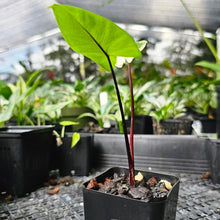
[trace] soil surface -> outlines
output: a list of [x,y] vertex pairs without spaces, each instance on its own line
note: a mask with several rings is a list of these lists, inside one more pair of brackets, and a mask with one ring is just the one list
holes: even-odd
[[104,179],[106,180],[102,183],[97,182],[95,178],[91,179],[87,186],[88,189],[93,189],[105,193],[122,196],[145,201],[155,201],[161,200],[166,198],[169,191],[172,187],[171,183],[166,180],[162,180],[158,181],[155,177],[151,177],[151,178],[146,180],[144,176],[143,177],[141,173],[139,173],[135,177],[135,186],[131,186],[129,183],[129,179],[127,175],[123,173],[121,174],[114,173],[113,177],[109,177]]

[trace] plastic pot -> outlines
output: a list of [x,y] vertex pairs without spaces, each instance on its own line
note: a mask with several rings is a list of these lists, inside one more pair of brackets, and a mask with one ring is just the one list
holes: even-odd
[[82,176],[87,176],[89,173],[92,167],[93,161],[93,136],[90,134],[85,134],[81,133],[80,136],[80,140],[72,149],[71,147],[72,137],[73,133],[67,132],[66,131],[64,139],[62,139],[63,143],[60,147],[54,146],[52,157],[53,169],[59,169],[60,175],[62,176],[71,175],[73,170],[75,175]]
[[153,120],[153,130],[154,134],[171,134],[182,135],[191,134],[192,132],[192,120],[186,119],[170,119],[162,120],[159,122],[157,122],[154,118]]
[[[161,201],[155,202],[146,202],[129,198],[122,197],[101,192],[91,189],[87,189],[86,187],[89,181],[85,183],[83,188],[84,210],[85,220],[95,219],[98,220],[114,220],[132,220],[136,219],[141,220],[175,220],[179,188],[179,180],[177,177],[169,175],[151,172],[141,171],[142,174],[148,179],[154,176],[158,180],[165,179],[169,181],[173,184],[173,188],[170,190],[168,195],[166,199]],[[119,168],[115,167],[108,170],[102,174],[96,177],[97,182],[103,182],[104,179],[111,176],[115,173],[124,173],[128,174],[128,169],[124,168]],[[137,169],[136,173],[140,171]]]
[[[134,117],[134,133],[137,134],[153,134],[153,130],[152,119],[150,116],[144,115],[139,115]],[[129,131],[130,128],[130,119],[131,121],[130,116],[128,120],[127,121],[127,125]]]
[[194,120],[193,124],[196,126],[199,133],[216,133],[216,123],[217,123],[216,119],[210,119],[207,117],[199,117],[195,120]]
[[16,196],[22,196],[26,193],[28,193],[43,185],[43,182],[47,180],[49,172],[50,162],[50,158],[53,140],[52,132],[53,130],[53,126],[8,126],[0,129],[0,190],[5,191],[12,194]]

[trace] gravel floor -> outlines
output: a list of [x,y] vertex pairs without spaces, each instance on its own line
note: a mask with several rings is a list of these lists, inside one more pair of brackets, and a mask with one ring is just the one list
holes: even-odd
[[[15,199],[12,201],[7,203],[3,202],[0,203],[0,220],[6,219],[33,220],[37,219],[42,220],[54,220],[63,219],[67,220],[71,219],[84,220],[82,190],[81,191],[82,183],[91,178],[91,177],[73,177],[75,183],[66,187],[63,183],[59,185],[59,193],[52,195],[47,194],[48,187],[43,187],[24,197]],[[201,179],[201,176],[195,175],[180,175],[181,180],[176,219],[181,220],[194,219],[192,220],[201,219],[220,220],[220,184],[212,184],[210,179]]]

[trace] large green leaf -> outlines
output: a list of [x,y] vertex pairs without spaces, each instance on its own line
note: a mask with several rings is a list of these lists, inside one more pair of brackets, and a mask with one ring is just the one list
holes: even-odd
[[52,8],[57,21],[58,25],[63,36],[66,41],[73,50],[84,55],[88,57],[100,65],[105,69],[109,71],[111,70],[108,62],[107,55],[110,59],[113,67],[114,68],[116,61],[116,56],[128,57],[141,58],[141,53],[138,48],[133,38],[125,31],[119,27],[111,21],[103,17],[83,9],[71,6],[55,4],[49,7]]

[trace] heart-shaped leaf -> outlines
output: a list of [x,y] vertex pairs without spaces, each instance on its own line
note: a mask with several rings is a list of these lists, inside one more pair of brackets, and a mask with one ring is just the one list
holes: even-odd
[[138,59],[141,58],[141,53],[138,48],[133,38],[125,31],[119,27],[113,22],[99,15],[93,13],[86,10],[71,6],[55,4],[49,7],[53,9],[54,14],[60,30],[64,38],[69,45],[73,50],[86,56],[91,59],[98,64],[108,71],[112,70],[108,62],[108,56],[110,60],[114,69],[116,62],[116,56],[127,57],[133,57]]

